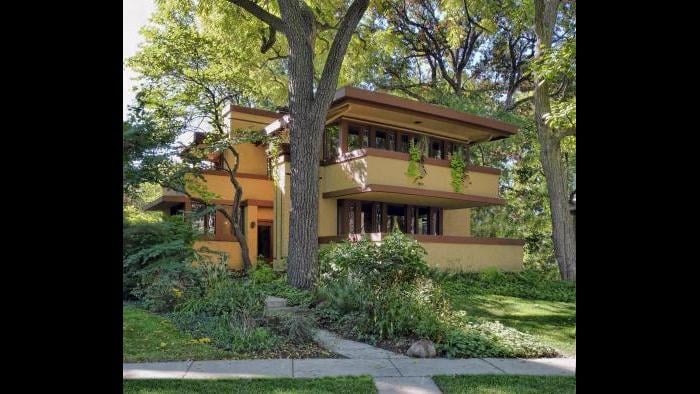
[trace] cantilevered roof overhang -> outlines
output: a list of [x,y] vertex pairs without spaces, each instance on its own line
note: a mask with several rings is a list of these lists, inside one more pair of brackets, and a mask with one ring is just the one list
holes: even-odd
[[[383,126],[417,131],[470,143],[489,141],[505,138],[517,133],[517,127],[511,124],[492,119],[454,110],[446,107],[424,103],[387,94],[347,86],[337,90],[327,116],[327,124],[341,118]],[[285,115],[265,127],[266,133],[271,134],[287,127],[289,122],[289,116]]]
[[421,204],[450,209],[478,207],[496,205],[505,205],[505,200],[500,198],[489,197],[452,192],[439,191],[389,185],[375,184],[359,187],[333,191],[323,193],[323,198],[335,198],[350,199],[374,201],[399,204],[415,204],[418,196]]

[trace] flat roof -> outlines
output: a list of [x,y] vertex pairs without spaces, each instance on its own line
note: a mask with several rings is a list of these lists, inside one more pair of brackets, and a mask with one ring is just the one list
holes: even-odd
[[429,104],[384,93],[375,92],[357,88],[350,86],[346,86],[337,90],[334,98],[331,107],[348,99],[353,99],[390,107],[412,111],[418,113],[479,126],[511,134],[517,133],[518,128],[514,125],[493,119],[479,116],[455,110],[440,105]]

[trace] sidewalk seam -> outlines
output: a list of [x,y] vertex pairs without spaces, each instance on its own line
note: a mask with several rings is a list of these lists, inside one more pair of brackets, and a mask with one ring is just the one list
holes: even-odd
[[504,370],[495,365],[483,358],[478,358],[481,360],[492,366],[496,369],[502,372],[502,373],[507,375],[508,373]]
[[389,361],[392,366],[396,369],[400,376],[401,377],[403,377],[404,376],[400,369],[395,365],[391,359],[392,358],[388,358]]
[[185,378],[194,362],[194,360],[188,360],[188,364],[186,369],[184,373],[181,378]]

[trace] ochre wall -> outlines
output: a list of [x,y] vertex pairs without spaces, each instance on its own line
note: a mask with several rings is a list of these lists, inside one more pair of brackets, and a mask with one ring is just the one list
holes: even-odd
[[[416,184],[406,174],[408,166],[408,161],[399,159],[373,156],[367,156],[324,167],[325,171],[323,182],[323,192],[328,192],[376,184],[414,188],[447,192],[454,192],[451,183],[451,169],[447,167],[425,164],[427,175],[421,180],[423,185]],[[469,171],[469,181],[465,182],[462,194],[498,198],[498,185],[499,175],[474,171]]]
[[444,243],[432,243],[422,242],[421,245],[427,250],[427,261],[429,265],[447,271],[479,271],[488,268],[495,268],[505,271],[520,271],[523,267],[523,246],[519,245],[496,245],[474,244]]
[[[272,180],[239,177],[238,180],[243,190],[242,200],[251,199],[272,201],[274,197],[274,192]],[[233,200],[234,196],[234,189],[229,177],[226,175],[218,175],[204,174],[205,184],[208,192],[217,193],[216,199]]]
[[[237,144],[235,147],[241,159],[238,170],[239,173],[255,174],[262,175],[267,175],[267,155],[265,151],[265,145],[261,145],[257,146],[251,143]],[[233,156],[229,151],[225,151],[225,156],[228,162],[232,165],[235,163]]]
[[[239,270],[243,268],[240,249],[238,242],[224,241],[196,241],[193,248],[197,249],[201,247],[206,247],[210,249],[228,253],[229,255],[229,260],[228,265],[230,269]],[[217,256],[212,255],[213,260],[217,262]]]
[[450,236],[471,236],[470,225],[470,211],[469,207],[464,209],[445,209],[443,212],[444,215],[443,220],[443,235]]

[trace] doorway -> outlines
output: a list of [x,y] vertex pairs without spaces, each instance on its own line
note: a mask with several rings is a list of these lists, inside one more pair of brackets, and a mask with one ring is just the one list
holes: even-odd
[[273,256],[272,253],[272,222],[258,222],[257,230],[258,232],[258,256],[262,256],[266,261],[272,261]]

